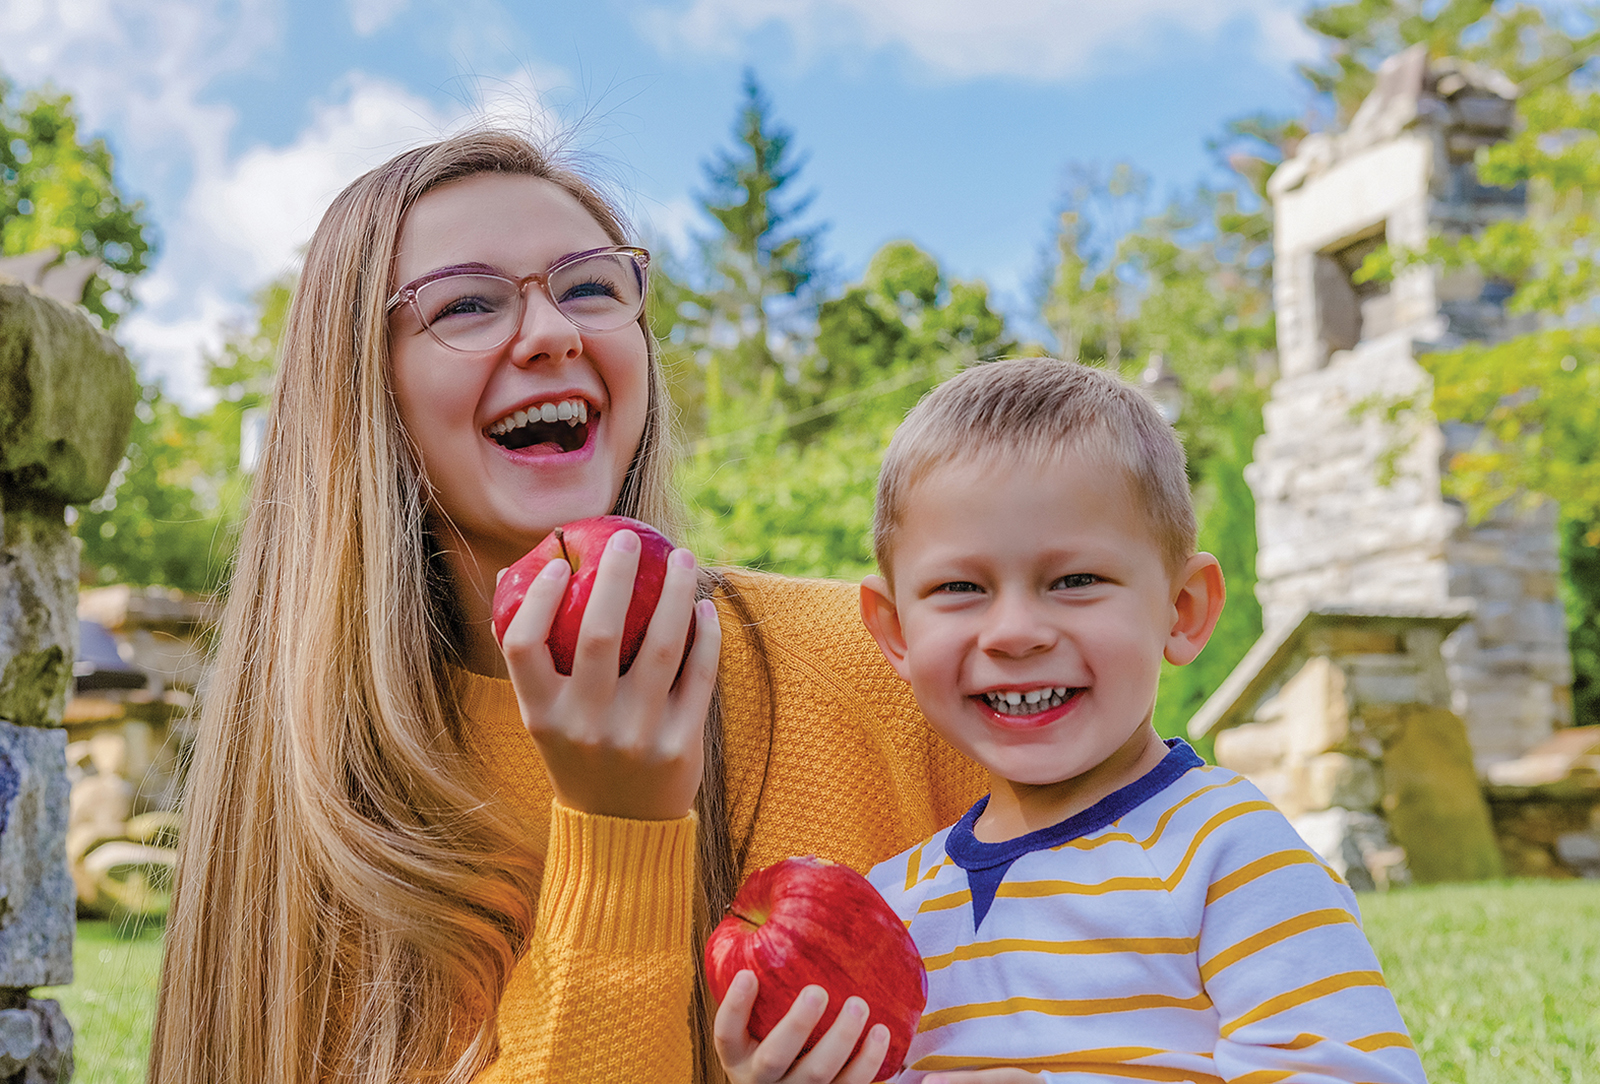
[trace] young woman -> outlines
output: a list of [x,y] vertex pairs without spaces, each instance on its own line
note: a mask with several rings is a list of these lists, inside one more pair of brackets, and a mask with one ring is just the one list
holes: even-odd
[[[700,569],[679,550],[639,662],[618,678],[616,642],[638,552],[627,532],[606,552],[570,679],[556,673],[543,643],[565,577],[537,579],[499,648],[487,623],[496,574],[560,524],[614,510],[676,532],[680,523],[670,484],[668,405],[643,308],[648,259],[594,188],[517,136],[480,131],[407,152],[356,181],[334,201],[312,240],[288,321],[272,416],[227,602],[189,780],[180,863],[151,1058],[151,1080],[165,1084],[439,1081],[684,1082],[715,1079],[710,1013],[698,962],[706,934],[747,872],[791,853],[816,853],[864,869],[956,818],[980,793],[981,775],[922,727],[913,702],[861,629],[851,586]],[[683,676],[673,679],[691,619],[699,631]]]

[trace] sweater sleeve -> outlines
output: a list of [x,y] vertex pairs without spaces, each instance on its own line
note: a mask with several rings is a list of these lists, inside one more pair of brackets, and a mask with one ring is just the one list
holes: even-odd
[[548,850],[533,941],[514,971],[499,1006],[499,1058],[475,1079],[479,1084],[585,1084],[602,1080],[612,1084],[689,1084],[693,1075],[693,1047],[689,1021],[693,985],[692,916],[695,816],[672,821],[635,821],[578,813],[557,804],[553,807]]

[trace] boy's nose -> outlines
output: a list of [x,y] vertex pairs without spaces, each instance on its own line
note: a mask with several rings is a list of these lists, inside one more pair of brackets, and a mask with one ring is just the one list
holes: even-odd
[[991,606],[978,641],[980,648],[987,653],[1012,657],[1020,657],[1048,649],[1055,643],[1056,632],[1034,605],[1027,600],[1001,596]]

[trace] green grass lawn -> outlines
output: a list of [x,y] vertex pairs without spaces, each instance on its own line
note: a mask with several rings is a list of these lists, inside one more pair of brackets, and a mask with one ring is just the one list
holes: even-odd
[[[1600,882],[1524,882],[1439,886],[1363,895],[1361,903],[1365,924],[1433,1084],[1600,1084]],[[90,1084],[140,1084],[142,1080],[160,958],[160,928],[128,929],[106,922],[82,922],[77,931],[75,983],[35,994],[60,1000],[77,1033],[77,1080]]]
[[104,921],[79,921],[74,949],[74,981],[71,985],[37,990],[32,996],[59,1000],[75,1032],[75,1081],[84,1084],[143,1084],[161,959],[161,926],[156,923],[135,924]]
[[1436,886],[1360,897],[1365,926],[1433,1084],[1600,1084],[1600,881],[1522,882]]

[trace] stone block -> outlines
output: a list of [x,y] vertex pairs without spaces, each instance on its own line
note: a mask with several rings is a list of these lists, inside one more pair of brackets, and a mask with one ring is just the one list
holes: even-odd
[[65,842],[68,813],[68,787],[65,770],[65,731],[18,726],[0,720],[0,987],[21,988],[66,984],[72,980],[72,942],[75,924],[74,891],[67,869]]
[[1344,672],[1328,658],[1319,656],[1311,659],[1285,683],[1278,695],[1283,723],[1286,729],[1288,754],[1291,760],[1302,761],[1338,747],[1349,735],[1349,713]]
[[1485,799],[1480,788],[1464,724],[1457,715],[1440,708],[1415,705],[1398,709],[1393,738],[1386,743],[1383,771],[1384,793],[1381,804],[1397,843],[1407,851],[1412,875],[1420,883],[1479,880],[1503,876],[1503,866]]
[[1259,722],[1244,724],[1216,733],[1214,751],[1218,765],[1248,776],[1280,768],[1286,752],[1285,732],[1282,724]]
[[1311,809],[1338,807],[1354,810],[1376,810],[1382,796],[1382,786],[1378,771],[1371,761],[1342,753],[1332,752],[1313,757],[1305,766],[1306,804]]
[[1402,651],[1400,639],[1396,633],[1376,628],[1353,625],[1338,625],[1320,629],[1307,639],[1308,650],[1315,654],[1336,657],[1367,654],[1393,654]]
[[75,1067],[72,1052],[73,1031],[58,1003],[52,1000],[24,999],[21,1006],[0,1010],[0,1079],[21,1084],[68,1084]]
[[20,502],[0,494],[0,651],[0,717],[26,726],[59,726],[72,680],[72,667],[77,648],[76,597],[78,562],[76,545],[62,517],[63,505],[41,507],[37,501]]
[[125,452],[139,391],[133,369],[120,347],[85,311],[44,297],[17,282],[0,282],[0,477],[9,491],[29,490],[65,503],[85,503],[101,495]]
[[1333,808],[1307,813],[1291,818],[1291,824],[1306,843],[1355,890],[1362,891],[1387,888],[1410,881],[1406,852],[1393,841],[1387,826],[1381,817],[1369,812]]
[[1563,833],[1555,842],[1555,856],[1571,870],[1586,878],[1600,878],[1600,835],[1590,832]]

